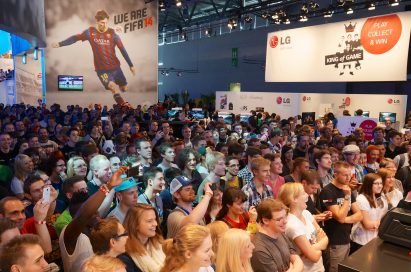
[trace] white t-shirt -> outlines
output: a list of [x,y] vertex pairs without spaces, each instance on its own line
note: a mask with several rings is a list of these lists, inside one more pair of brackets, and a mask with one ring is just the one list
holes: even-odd
[[393,207],[397,207],[398,204],[400,200],[402,200],[404,198],[402,193],[397,189],[395,188],[390,192],[386,193],[387,197],[389,198],[391,203]]
[[[305,235],[307,239],[310,243],[315,243],[317,239],[317,232],[313,223],[315,219],[309,211],[305,210],[301,213],[305,220],[305,224],[298,218],[294,215],[290,213],[288,215],[288,221],[286,226],[286,230],[285,232],[287,237],[294,243],[294,239],[300,236]],[[315,264],[307,258],[301,255],[304,266],[304,272],[317,272],[324,271],[322,256]],[[297,250],[299,248],[294,244]]]
[[[388,209],[388,205],[386,200],[384,197],[380,197],[383,202],[383,206],[375,208],[371,207],[369,202],[363,194],[359,194],[357,198],[357,202],[361,211],[367,211],[371,221],[378,221],[384,216]],[[366,230],[362,224],[362,222],[357,222],[352,229],[351,236],[351,240],[356,243],[363,245],[367,244],[368,242],[377,237],[378,230]]]

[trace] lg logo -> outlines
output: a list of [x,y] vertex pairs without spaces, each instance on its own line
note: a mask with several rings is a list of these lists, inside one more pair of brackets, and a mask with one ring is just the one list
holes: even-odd
[[279,96],[276,100],[277,104],[290,104],[291,102],[290,98],[284,98]]
[[290,44],[291,42],[291,38],[290,36],[282,37],[272,36],[269,42],[271,48],[276,48],[278,44],[283,45]]
[[390,99],[392,98],[388,99],[388,103],[391,104],[399,104],[400,102],[400,100],[398,99]]
[[306,101],[311,101],[311,97],[309,96],[303,96],[302,100],[305,102]]

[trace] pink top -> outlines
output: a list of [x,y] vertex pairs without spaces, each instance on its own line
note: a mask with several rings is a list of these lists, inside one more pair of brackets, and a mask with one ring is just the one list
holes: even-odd
[[278,193],[280,188],[285,182],[285,181],[284,177],[280,176],[279,175],[275,181],[266,181],[265,184],[269,186],[272,190],[275,199],[276,198],[277,198]]

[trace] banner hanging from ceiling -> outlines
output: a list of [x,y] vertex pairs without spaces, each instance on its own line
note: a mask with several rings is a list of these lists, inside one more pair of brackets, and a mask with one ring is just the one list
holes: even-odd
[[266,65],[265,82],[340,82],[371,81],[405,81],[407,77],[407,64],[411,22],[411,12],[402,12],[377,17],[354,19],[341,22],[269,33],[267,43]]

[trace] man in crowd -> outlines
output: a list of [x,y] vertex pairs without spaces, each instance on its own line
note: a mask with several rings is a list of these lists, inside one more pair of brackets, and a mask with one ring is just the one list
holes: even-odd
[[118,200],[118,203],[114,209],[108,214],[107,218],[114,217],[122,224],[123,224],[125,217],[127,213],[130,208],[136,205],[138,197],[138,189],[137,184],[133,178],[129,178],[118,186],[115,187],[116,196]]
[[178,167],[174,162],[176,156],[174,147],[169,143],[163,143],[160,147],[159,149],[162,160],[160,164],[157,167],[161,168],[163,172],[171,167],[178,168]]
[[217,185],[216,186],[216,188],[220,188],[221,181],[220,180],[226,173],[226,169],[225,158],[223,153],[216,151],[215,151],[208,153],[206,156],[206,164],[209,171],[209,173],[206,178],[202,181],[198,189],[197,194],[197,202],[201,201],[200,200],[203,195],[204,189],[205,184],[209,183]]
[[321,205],[323,211],[328,211],[332,212],[332,219],[325,221],[324,229],[329,239],[329,244],[327,248],[324,260],[324,266],[328,272],[338,272],[338,264],[348,256],[350,248],[350,237],[352,225],[362,220],[362,214],[360,208],[356,202],[356,198],[349,185],[352,178],[351,172],[352,166],[346,162],[341,162],[335,162],[334,169],[334,178],[331,183],[324,187],[320,194]]
[[293,155],[293,159],[300,157],[308,159],[308,150],[310,143],[310,136],[304,133],[302,133],[297,136],[297,144],[294,150]]
[[78,129],[73,127],[67,131],[67,135],[68,139],[66,143],[62,149],[63,154],[64,153],[66,160],[68,160],[68,159],[76,154],[76,148],[75,150],[76,144],[80,140],[79,131]]
[[13,222],[6,218],[2,218],[1,220],[0,218],[0,248],[10,241],[12,239],[17,236],[20,236],[20,232],[16,225]]
[[244,180],[245,184],[247,184],[251,183],[254,177],[254,176],[251,170],[251,163],[253,159],[261,157],[261,151],[259,148],[253,147],[248,147],[246,151],[247,160],[247,164],[244,168],[239,171],[238,176]]
[[309,162],[306,158],[302,157],[299,157],[295,159],[293,163],[293,167],[292,172],[288,175],[284,177],[286,183],[287,182],[300,182],[301,180],[301,173],[309,169]]
[[387,158],[394,159],[396,155],[402,154],[408,152],[405,148],[401,146],[402,142],[402,133],[399,132],[395,130],[391,130],[388,134],[388,143],[386,144],[386,148],[385,157]]
[[364,172],[363,168],[359,164],[360,150],[358,146],[351,144],[347,145],[343,148],[343,155],[344,161],[348,163],[350,165],[351,169],[351,177],[350,186],[355,190],[358,185],[358,183],[362,183],[362,182],[364,178]]
[[138,203],[143,203],[148,204],[154,207],[157,211],[160,218],[162,219],[163,215],[163,205],[162,200],[160,196],[161,191],[165,190],[165,182],[163,172],[161,168],[157,167],[152,167],[147,169],[143,176],[143,182],[146,188],[143,194],[138,195]]
[[321,182],[320,181],[321,188],[322,188],[332,182],[333,177],[331,173],[330,173],[332,165],[331,154],[329,150],[327,149],[323,149],[318,152],[314,153],[314,157],[315,163],[317,166],[317,171],[319,175]]
[[226,159],[226,167],[227,171],[225,176],[220,179],[224,181],[222,188],[224,190],[227,188],[231,187],[235,187],[241,189],[242,189],[245,184],[244,183],[242,179],[238,177],[239,167],[240,167],[239,160],[236,158],[232,156],[228,156]]
[[181,130],[181,131],[183,138],[185,148],[186,147],[192,147],[191,136],[191,130],[189,126],[185,124]]
[[253,241],[255,247],[252,254],[251,263],[254,272],[290,271],[291,272],[302,272],[304,268],[303,262],[297,253],[296,250],[285,234],[285,232],[287,221],[287,207],[278,200],[270,199],[265,199],[257,206],[257,219],[261,226],[259,230],[255,235]]

